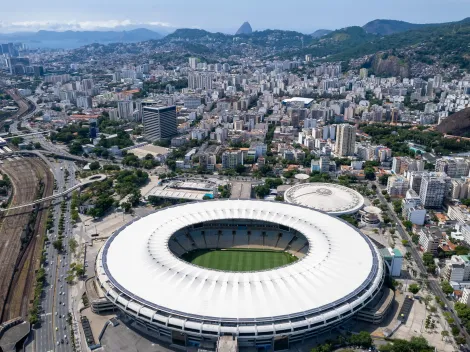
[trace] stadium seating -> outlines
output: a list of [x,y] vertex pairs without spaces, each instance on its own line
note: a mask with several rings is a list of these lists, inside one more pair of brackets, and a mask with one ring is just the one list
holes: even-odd
[[302,235],[294,232],[265,224],[245,224],[242,222],[231,224],[222,224],[218,227],[216,223],[205,227],[189,228],[182,229],[175,233],[173,237],[176,241],[170,241],[170,248],[176,255],[180,256],[195,249],[217,249],[240,248],[262,248],[280,250],[285,250],[295,256],[302,257],[306,255],[308,251],[308,243]]

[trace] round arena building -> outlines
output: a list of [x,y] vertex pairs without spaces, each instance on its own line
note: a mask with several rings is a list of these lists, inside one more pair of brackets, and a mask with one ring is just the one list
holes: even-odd
[[222,200],[190,203],[163,209],[127,224],[109,238],[97,256],[95,269],[96,281],[110,304],[120,311],[123,320],[146,333],[172,344],[204,348],[213,347],[221,336],[228,336],[240,346],[254,346],[268,350],[280,350],[324,332],[340,324],[351,317],[373,300],[382,287],[385,274],[383,260],[378,250],[366,236],[345,221],[306,207],[283,203],[252,200]]
[[284,195],[284,199],[289,203],[304,206],[336,216],[357,213],[364,205],[364,199],[362,195],[356,191],[350,188],[336,184],[324,183],[306,183],[296,185],[287,190]]

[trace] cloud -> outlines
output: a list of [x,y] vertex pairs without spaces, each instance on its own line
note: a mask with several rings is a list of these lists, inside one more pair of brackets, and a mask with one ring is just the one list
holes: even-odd
[[152,21],[153,22],[135,22],[127,19],[125,20],[115,20],[93,21],[67,21],[63,22],[51,21],[28,21],[4,22],[0,21],[0,32],[6,33],[13,32],[22,32],[29,31],[48,30],[60,31],[73,30],[79,31],[94,30],[102,30],[134,28],[146,26],[170,28],[172,27],[169,23]]

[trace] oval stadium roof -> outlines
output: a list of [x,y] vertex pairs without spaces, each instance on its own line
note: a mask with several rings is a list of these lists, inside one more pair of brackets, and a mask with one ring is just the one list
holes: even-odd
[[284,197],[287,202],[293,204],[300,205],[325,212],[332,215],[339,215],[355,213],[361,209],[364,205],[364,199],[361,194],[354,190],[340,185],[327,183],[306,183],[294,186],[286,191]]
[[[98,279],[120,295],[154,311],[173,312],[183,316],[223,319],[253,319],[279,317],[306,312],[331,311],[337,305],[353,306],[365,301],[380,284],[383,270],[382,260],[376,248],[366,236],[341,219],[307,208],[284,203],[249,200],[226,200],[190,203],[164,209],[137,220],[117,231],[107,242],[98,256],[96,268]],[[175,232],[190,225],[222,219],[250,219],[275,223],[297,230],[305,236],[309,243],[309,251],[304,257],[290,265],[260,272],[227,272],[207,269],[190,264],[177,257],[169,248],[168,241]]]

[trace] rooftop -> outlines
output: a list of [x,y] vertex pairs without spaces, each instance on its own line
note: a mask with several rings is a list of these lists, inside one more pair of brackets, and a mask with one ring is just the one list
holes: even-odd
[[[381,282],[383,267],[377,249],[367,237],[346,222],[308,208],[282,203],[246,200],[226,200],[190,203],[163,209],[131,223],[116,232],[107,242],[98,258],[97,273],[101,282],[108,282],[133,300],[153,309],[162,309],[187,316],[210,317],[221,319],[249,319],[278,317],[309,312],[318,312],[353,300],[365,300],[368,295],[357,295],[365,290],[372,292]],[[248,219],[265,221],[286,226],[302,233],[310,243],[315,243],[304,257],[292,264],[270,270],[250,272],[226,272],[197,267],[180,259],[171,252],[168,242],[175,232],[193,224],[225,219]],[[132,309],[138,308],[132,303]]]
[[286,201],[293,204],[302,205],[334,215],[350,214],[359,211],[364,205],[364,199],[361,194],[350,188],[335,184],[323,183],[307,183],[294,186],[285,193],[285,197]]

